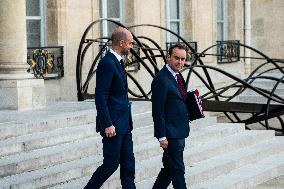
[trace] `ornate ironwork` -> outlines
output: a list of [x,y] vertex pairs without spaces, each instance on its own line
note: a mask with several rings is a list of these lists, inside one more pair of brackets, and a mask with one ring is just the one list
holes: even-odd
[[35,77],[38,78],[50,79],[53,78],[60,78],[64,76],[63,52],[63,46],[58,46],[54,47],[50,46],[51,47],[28,47],[27,50],[27,62],[30,66],[30,68],[26,71],[30,72],[32,71]]
[[217,41],[217,62],[220,63],[229,63],[236,62],[240,61],[240,50],[239,41],[237,40],[230,40],[226,41]]
[[[220,43],[211,46],[199,53],[185,40],[174,32],[163,27],[149,24],[143,24],[127,27],[130,31],[134,28],[141,27],[148,27],[170,33],[174,35],[183,43],[187,46],[188,50],[192,57],[192,61],[188,61],[182,72],[186,79],[186,84],[192,83],[196,83],[196,80],[200,80],[207,92],[204,91],[202,97],[205,111],[213,111],[222,112],[233,122],[244,122],[249,130],[252,123],[258,123],[268,129],[273,129],[284,134],[284,126],[282,117],[284,114],[284,100],[282,96],[276,92],[284,82],[284,71],[283,62],[268,57],[258,50],[235,41],[230,41],[230,46],[238,47],[238,53],[243,48],[251,50],[256,57],[238,57],[241,58],[253,58],[259,61],[263,61],[246,79],[241,79],[225,71],[213,66],[204,65],[202,58],[209,55],[218,56],[218,54],[208,54],[207,51],[219,47]],[[161,68],[159,65],[167,63],[165,50],[159,44],[149,37],[145,36],[137,36],[133,34],[136,46],[139,50],[140,54],[133,50],[130,52],[135,59],[127,63],[130,65],[138,62],[143,73],[143,81],[137,79],[134,72],[127,72],[128,80],[132,87],[129,90],[129,96],[131,100],[141,100],[150,101],[151,92],[150,88],[151,82],[155,75]],[[102,19],[94,22],[89,25],[82,36],[78,51],[76,68],[78,99],[80,101],[94,97],[94,93],[88,93],[89,83],[94,76],[96,71],[96,66],[102,53],[104,48],[109,45],[108,43],[110,39],[106,37],[95,39],[85,39],[88,33],[94,25],[99,23],[103,20],[114,23],[118,26],[125,27],[120,23],[108,19]],[[82,67],[84,64],[84,60],[86,53],[91,46],[97,44],[95,43],[104,39],[108,39],[95,57],[86,79],[83,84],[82,73]],[[222,78],[227,78],[232,80],[231,84],[217,88],[214,84],[209,73],[216,72],[214,75],[220,74]],[[253,92],[257,95],[259,99],[263,98],[263,102],[248,103],[250,102],[240,102],[239,98],[247,92]],[[259,81],[264,81],[274,82],[273,86],[270,90],[256,85]],[[269,121],[273,119],[279,120],[280,127],[272,127]],[[234,58],[234,52],[226,53],[226,57]],[[277,77],[270,74],[277,71]],[[149,82],[143,82],[148,79]]]
[[[215,67],[204,65],[198,65],[194,62],[192,69],[204,69],[217,72],[220,74],[233,80],[233,83],[224,87],[216,88],[207,82],[199,74],[199,76],[209,91],[203,95],[205,110],[210,111],[223,112],[230,121],[245,123],[248,130],[252,124],[258,123],[267,129],[272,129],[280,133],[284,134],[284,126],[283,122],[284,108],[284,99],[280,94],[276,93],[276,89],[282,89],[284,82],[284,64],[280,61],[274,61],[277,59],[272,59],[267,56],[258,50],[240,43],[235,44],[250,50],[257,56],[253,57],[241,57],[244,58],[252,58],[259,61],[263,61],[246,79],[241,79],[229,73]],[[252,91],[258,101],[252,102],[251,100],[242,102],[239,98],[246,93],[251,93]],[[196,60],[197,60],[206,55],[206,52],[213,48],[217,48],[217,44],[206,49],[200,53]],[[267,81],[272,88],[267,90],[267,86],[257,86],[261,83]],[[270,122],[279,121],[279,127],[271,126]]]

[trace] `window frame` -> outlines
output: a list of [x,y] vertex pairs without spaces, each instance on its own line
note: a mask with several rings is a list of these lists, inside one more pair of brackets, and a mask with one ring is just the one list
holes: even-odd
[[[170,2],[172,2],[172,0],[166,0],[166,28],[170,29],[171,27],[171,23],[178,23],[179,31],[176,33],[181,36],[184,34],[184,27],[182,23],[184,22],[184,17],[183,4],[184,4],[183,0],[175,0],[178,1],[178,5],[179,9],[177,10],[178,12],[179,19],[171,19],[170,10],[171,9]],[[171,41],[171,35],[168,31],[166,37],[167,42],[178,42],[176,41]],[[175,30],[174,32],[176,32]]]
[[[217,15],[216,13],[217,19],[216,17],[217,23],[217,35],[216,37],[217,41],[227,41],[228,39],[228,1],[226,0],[217,0]],[[221,31],[218,31],[218,27],[220,23],[222,28],[222,32],[221,35],[218,34],[221,32]],[[219,10],[219,5],[222,1],[222,10]],[[224,19],[219,19],[219,14],[222,14],[222,18]],[[221,37],[223,39],[220,39],[218,38],[220,35]]]
[[[121,22],[119,23],[124,23],[125,18],[124,17],[124,1],[126,0],[119,0],[119,16],[121,17],[117,18],[109,18],[107,17],[108,13],[107,15],[108,7],[107,9],[108,5],[108,1],[106,0],[100,0],[99,4],[100,3],[102,3],[102,11],[101,9],[102,13],[102,17],[101,14],[99,15],[101,19],[111,19],[117,21]],[[105,20],[103,21],[102,22],[102,37],[104,37],[108,36],[109,29],[107,24],[109,23]]]
[[[45,46],[46,42],[46,1],[44,0],[37,0],[39,1],[40,11],[40,16],[27,16],[26,14],[26,23],[29,20],[40,20],[40,44],[38,45],[43,46]],[[27,40],[27,44],[29,44],[28,42]],[[27,10],[27,7],[26,8]],[[28,33],[27,34],[28,36]],[[28,41],[28,38],[27,39]]]

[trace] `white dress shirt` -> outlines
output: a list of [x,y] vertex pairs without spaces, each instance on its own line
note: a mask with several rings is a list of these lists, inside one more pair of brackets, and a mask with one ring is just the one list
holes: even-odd
[[117,59],[119,62],[123,59],[122,56],[117,53],[110,48],[109,52],[110,51],[113,55],[114,54]]

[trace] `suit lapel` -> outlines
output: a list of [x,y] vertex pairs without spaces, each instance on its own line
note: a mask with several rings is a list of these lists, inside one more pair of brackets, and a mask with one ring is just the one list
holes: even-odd
[[122,68],[121,64],[120,63],[117,59],[113,54],[109,52],[111,54],[113,61],[114,59],[115,65],[117,69],[120,74],[120,75],[122,78],[124,82],[126,90],[127,90],[128,86],[127,88],[127,81],[126,74],[125,74],[123,69]]
[[175,86],[176,92],[178,96],[182,99],[183,99],[181,90],[175,78],[174,77],[171,73],[166,66],[165,65],[163,69],[164,69],[167,76],[172,84],[173,85]]

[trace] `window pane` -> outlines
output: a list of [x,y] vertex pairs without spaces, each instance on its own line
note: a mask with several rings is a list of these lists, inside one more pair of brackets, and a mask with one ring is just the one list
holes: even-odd
[[27,20],[27,42],[28,47],[36,46],[40,46],[40,20]]
[[179,0],[170,0],[170,19],[179,19]]
[[224,34],[223,27],[223,23],[218,23],[217,26],[217,40],[219,41],[223,41],[223,34],[224,36],[223,32]]
[[40,0],[26,0],[26,11],[27,11],[26,15],[29,16],[40,16]]
[[110,37],[113,31],[116,27],[119,27],[115,24],[110,22],[108,22],[108,36]]
[[[179,23],[177,22],[171,22],[170,25],[170,29],[174,32],[178,34],[180,34]],[[171,34],[170,39],[171,42],[177,42],[178,40],[179,39],[175,36]]]
[[107,9],[108,9],[107,13],[107,17],[110,18],[119,18],[120,16],[120,0],[108,0],[107,3]]
[[99,14],[101,19],[103,16],[103,10],[104,12],[102,4],[102,0],[100,0],[99,5]]
[[103,22],[100,22],[100,36],[103,37],[104,37],[103,34]]
[[217,20],[221,20],[225,19],[223,18],[224,10],[224,5],[223,0],[217,0]]
[[[121,7],[120,6],[121,0],[100,0],[100,17],[103,18],[113,19],[114,20],[120,22],[121,19],[120,16]],[[110,36],[114,29],[117,25],[110,22],[105,21],[104,20],[104,24],[102,24],[102,22],[100,26],[101,37],[103,36],[105,37]],[[108,26],[106,26],[107,28],[102,27],[106,25],[103,25],[106,24]],[[102,5],[105,3],[106,7]],[[106,30],[108,31],[105,31]]]

